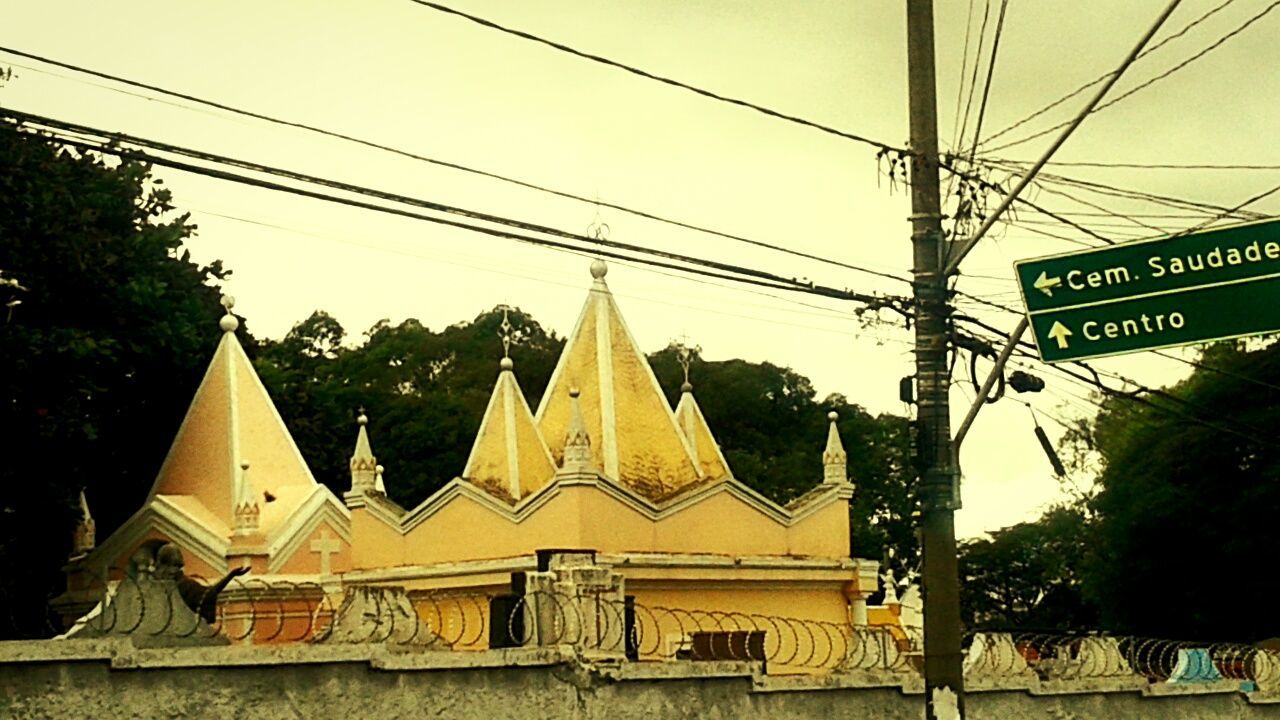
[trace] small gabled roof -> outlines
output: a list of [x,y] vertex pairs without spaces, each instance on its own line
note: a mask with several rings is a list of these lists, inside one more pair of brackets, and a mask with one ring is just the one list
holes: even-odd
[[557,464],[561,461],[571,415],[570,388],[577,388],[595,465],[609,478],[650,497],[666,496],[703,479],[648,362],[629,331],[604,280],[607,269],[603,261],[597,260],[591,266],[594,282],[576,326],[569,337],[539,407],[535,420]]
[[464,479],[484,488],[498,491],[516,501],[542,488],[552,480],[556,470],[555,462],[536,424],[532,413],[514,375],[512,361],[504,357],[499,375],[462,475]]

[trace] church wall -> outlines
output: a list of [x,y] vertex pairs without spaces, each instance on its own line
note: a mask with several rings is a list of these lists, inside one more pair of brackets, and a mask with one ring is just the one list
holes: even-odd
[[850,552],[849,511],[848,502],[834,502],[820,509],[796,523],[789,529],[790,554],[824,557],[848,557]]
[[[373,645],[134,650],[125,645],[53,650],[46,641],[0,643],[0,716],[20,718],[79,718],[197,717],[206,719],[383,718],[419,717],[508,719],[573,718],[580,720],[664,720],[668,718],[719,718],[919,720],[924,700],[917,675],[836,674],[811,677],[760,677],[752,664],[728,662],[623,663],[618,668],[594,673],[553,650],[394,654]],[[1018,682],[970,691],[965,700],[969,720],[1021,720],[1025,718],[1125,718],[1129,720],[1257,720],[1280,717],[1276,696],[1242,692],[1228,685],[1136,687],[1128,680],[1082,682],[1056,688]]]
[[518,523],[463,494],[455,497],[404,535],[361,508],[352,514],[353,568],[363,569],[510,557],[546,548],[579,548],[610,552],[640,552],[829,557],[848,557],[848,518],[846,502],[834,502],[787,528],[729,493],[715,494],[656,521],[595,487],[570,485],[559,488],[556,494]]

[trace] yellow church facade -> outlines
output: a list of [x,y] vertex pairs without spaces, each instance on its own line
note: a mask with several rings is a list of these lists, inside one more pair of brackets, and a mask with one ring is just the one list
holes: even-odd
[[[514,576],[545,570],[549,553],[580,553],[621,580],[628,603],[727,614],[795,617],[850,628],[868,625],[867,597],[877,590],[878,562],[849,557],[849,501],[855,490],[846,473],[846,455],[833,417],[824,450],[815,437],[814,488],[784,507],[735,480],[687,381],[676,409],[670,407],[607,286],[605,263],[596,260],[586,301],[536,411],[527,404],[511,359],[501,357],[494,389],[466,464],[456,478],[411,510],[387,499],[366,418],[360,417],[351,462],[351,486],[340,498],[315,480],[234,333],[239,323],[227,308],[217,349],[143,507],[100,544],[80,541],[68,568],[68,591],[58,603],[69,620],[89,608],[104,579],[122,576],[140,549],[170,541],[183,552],[187,574],[214,579],[237,567],[249,567],[246,579],[267,586],[315,587],[336,604],[352,586],[395,586],[414,592],[451,592],[490,597],[512,592]],[[465,644],[486,647],[487,628]]]

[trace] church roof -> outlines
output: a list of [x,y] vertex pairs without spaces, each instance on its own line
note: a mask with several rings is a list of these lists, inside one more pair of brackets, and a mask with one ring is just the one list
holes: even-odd
[[541,488],[550,482],[556,471],[556,466],[551,454],[539,431],[525,397],[519,388],[510,358],[503,358],[500,372],[462,476],[471,482],[513,500],[517,500]]
[[595,279],[575,329],[571,333],[536,414],[537,425],[557,464],[561,462],[571,414],[570,388],[577,388],[595,465],[609,478],[650,497],[666,496],[703,479],[650,366],[624,322],[615,301],[603,279],[607,271],[603,261],[596,260],[591,269]]
[[193,517],[201,518],[203,524],[219,532],[234,527],[234,505],[238,499],[255,498],[261,509],[260,530],[270,535],[318,486],[234,332],[239,322],[228,312],[220,324],[224,333],[156,479],[149,497],[174,495]]

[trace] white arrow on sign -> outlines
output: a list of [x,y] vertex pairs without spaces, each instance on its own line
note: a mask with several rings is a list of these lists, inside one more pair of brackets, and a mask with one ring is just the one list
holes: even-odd
[[1067,338],[1073,334],[1068,328],[1059,321],[1055,321],[1047,334],[1057,342],[1059,349],[1067,349],[1069,345]]
[[1049,278],[1046,271],[1042,271],[1039,277],[1034,283],[1034,287],[1042,291],[1048,296],[1052,297],[1053,294],[1052,290],[1063,283],[1060,277]]

